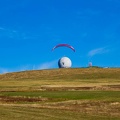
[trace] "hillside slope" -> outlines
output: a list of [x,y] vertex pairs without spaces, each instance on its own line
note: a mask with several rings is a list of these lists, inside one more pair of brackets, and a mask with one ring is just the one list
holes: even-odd
[[109,79],[107,78],[114,79],[120,79],[120,69],[118,68],[106,68],[108,69],[104,68],[71,68],[73,69],[69,68],[71,69],[56,69],[46,70],[42,70],[26,71],[20,72],[8,73],[1,75],[0,76],[0,80],[8,80],[13,79],[11,80],[15,79],[17,80],[24,79],[40,79],[38,80],[43,79],[41,80],[46,79],[48,80],[53,79],[98,79],[105,78]]
[[10,73],[2,74],[0,76],[0,118],[3,120],[17,120],[26,119],[32,120],[32,119],[36,120],[40,119],[45,120],[120,120],[120,68],[106,68],[108,69],[102,68],[71,68],[69,69],[58,69],[27,71]]

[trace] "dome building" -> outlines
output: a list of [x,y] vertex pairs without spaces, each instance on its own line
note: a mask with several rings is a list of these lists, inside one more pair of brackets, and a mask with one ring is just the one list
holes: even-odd
[[72,64],[71,60],[67,57],[63,57],[59,59],[58,64],[59,68],[69,68],[73,65]]

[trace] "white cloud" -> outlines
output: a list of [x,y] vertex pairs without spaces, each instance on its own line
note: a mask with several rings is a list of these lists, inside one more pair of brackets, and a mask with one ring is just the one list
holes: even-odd
[[80,11],[77,11],[76,13],[79,18],[85,19],[86,18],[87,19],[91,17],[92,16],[98,16],[103,13],[101,11],[97,11],[89,8],[85,9],[84,9]]
[[54,68],[57,64],[57,60],[53,60],[55,61],[45,62],[38,65],[24,65],[16,69],[16,71],[21,71],[32,70],[36,70],[47,69]]
[[46,62],[39,65],[26,65],[20,66],[16,68],[0,68],[0,74],[2,74],[12,72],[24,71],[29,70],[37,70],[46,69],[55,68],[57,64],[57,60],[53,60],[55,61]]
[[97,48],[92,50],[88,52],[88,56],[91,57],[92,57],[98,54],[103,54],[109,52],[108,48],[107,50],[106,47],[102,47],[104,48]]
[[15,30],[9,29],[2,27],[0,27],[0,34],[1,32],[0,37],[14,38],[15,38],[15,39],[20,37],[20,34]]
[[57,60],[53,60],[55,61],[47,62],[43,63],[38,66],[37,69],[47,69],[55,67],[56,63],[57,65]]
[[5,74],[3,73],[8,73],[10,71],[8,69],[4,68],[0,68],[0,73]]
[[5,28],[1,27],[0,26],[0,30],[5,30]]
[[23,40],[34,39],[34,40],[40,38],[40,35],[33,35],[28,32],[29,33],[27,33],[23,31],[16,30],[3,27],[0,27],[0,37],[2,38],[6,37],[4,38],[10,38],[11,39],[12,37],[12,40],[21,40],[19,41]]

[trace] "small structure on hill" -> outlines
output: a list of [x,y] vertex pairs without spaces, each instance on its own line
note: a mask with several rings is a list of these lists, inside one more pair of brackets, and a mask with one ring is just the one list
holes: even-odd
[[92,62],[89,62],[88,65],[88,67],[92,67]]

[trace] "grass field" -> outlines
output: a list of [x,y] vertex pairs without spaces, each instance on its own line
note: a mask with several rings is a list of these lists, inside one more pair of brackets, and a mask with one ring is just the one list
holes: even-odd
[[22,120],[20,119],[27,120],[66,120],[120,120],[120,68],[110,68],[104,69],[106,68],[73,68],[71,69],[56,69],[48,70],[26,71],[13,73],[9,73],[0,75],[0,120]]

